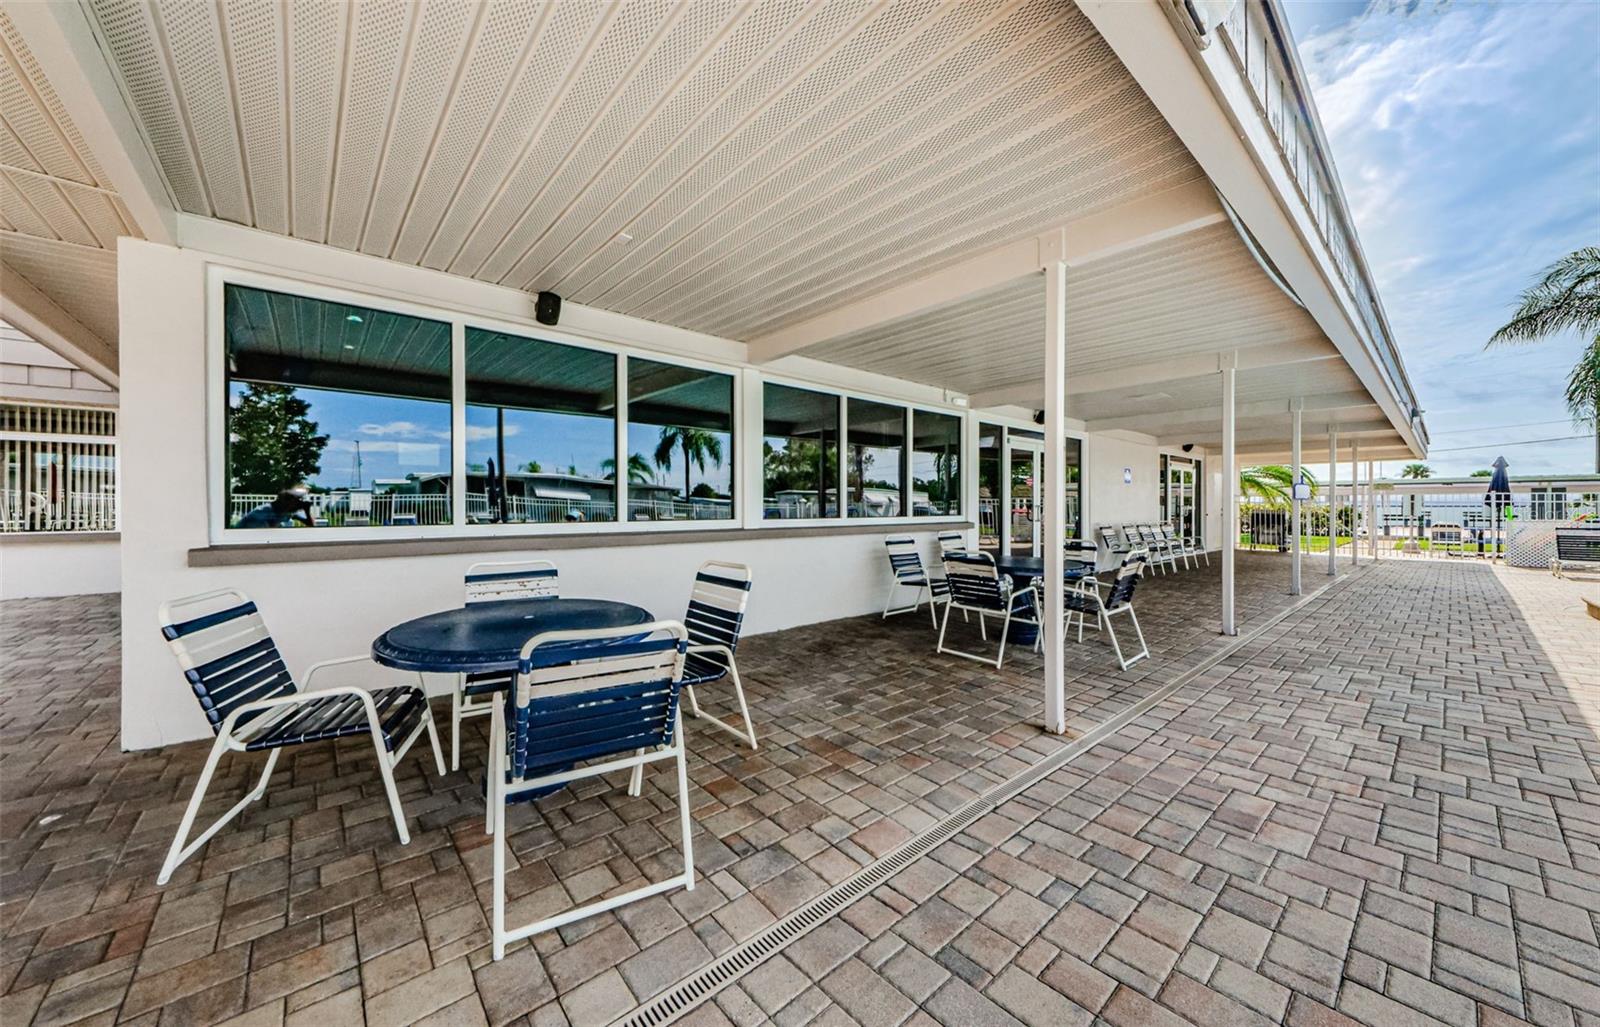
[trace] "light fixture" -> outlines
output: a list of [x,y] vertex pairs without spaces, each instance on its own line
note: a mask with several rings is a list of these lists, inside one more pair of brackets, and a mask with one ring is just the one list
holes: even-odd
[[352,344],[344,344],[343,348],[346,350],[354,350],[356,347]]
[[360,315],[353,313],[347,315],[346,320],[347,322],[359,324],[363,322],[363,318]]

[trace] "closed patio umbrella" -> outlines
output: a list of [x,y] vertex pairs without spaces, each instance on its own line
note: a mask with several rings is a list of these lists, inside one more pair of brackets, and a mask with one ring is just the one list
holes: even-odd
[[1507,470],[1508,465],[1503,456],[1498,456],[1493,465],[1493,473],[1484,501],[1490,508],[1494,529],[1494,545],[1493,556],[1498,557],[1500,553],[1500,531],[1503,518],[1503,511],[1511,506],[1512,498]]

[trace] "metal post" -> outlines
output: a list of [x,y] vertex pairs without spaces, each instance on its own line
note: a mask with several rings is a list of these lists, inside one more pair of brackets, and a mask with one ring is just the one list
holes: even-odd
[[1234,595],[1235,591],[1234,554],[1238,542],[1239,526],[1237,506],[1238,474],[1236,462],[1235,427],[1235,401],[1237,352],[1223,355],[1219,361],[1222,383],[1222,436],[1221,503],[1224,535],[1221,556],[1222,604],[1221,617],[1221,632],[1225,635],[1236,635]]
[[1329,466],[1327,492],[1328,502],[1327,530],[1328,534],[1328,574],[1337,578],[1337,556],[1336,552],[1337,530],[1337,427],[1330,424],[1328,428],[1329,450]]
[[1043,503],[1046,516],[1043,561],[1043,641],[1045,672],[1045,726],[1048,731],[1062,735],[1066,730],[1064,683],[1065,641],[1064,563],[1065,529],[1065,425],[1067,341],[1066,336],[1066,262],[1058,259],[1046,263],[1045,400],[1044,406],[1045,462],[1044,474],[1036,473],[1034,493],[1036,518],[1041,494],[1039,478],[1049,487],[1049,498]]
[[1301,571],[1301,502],[1297,491],[1302,478],[1302,415],[1303,401],[1297,398],[1291,402],[1292,443],[1291,528],[1291,595],[1302,594]]
[[1367,479],[1368,487],[1367,502],[1369,537],[1371,542],[1373,563],[1378,562],[1380,549],[1377,524],[1376,499],[1376,492],[1373,461],[1369,460],[1367,464]]
[[1359,469],[1358,465],[1359,453],[1359,440],[1352,440],[1351,451],[1350,472],[1351,476],[1352,542],[1351,566],[1358,566],[1359,560],[1358,523],[1360,510]]

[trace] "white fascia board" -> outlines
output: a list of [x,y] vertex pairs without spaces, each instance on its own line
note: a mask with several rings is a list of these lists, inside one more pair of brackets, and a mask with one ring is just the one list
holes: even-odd
[[118,354],[112,346],[62,308],[13,269],[0,264],[0,317],[81,370],[113,388],[118,387]]
[[6,5],[6,11],[48,77],[49,82],[144,238],[173,245],[176,240],[177,204],[100,44],[82,4],[65,2],[26,2]]
[[[182,213],[178,215],[179,246],[214,256],[217,263],[405,301],[416,302],[489,318],[535,323],[535,295],[524,291],[308,241],[294,239],[209,218]],[[745,363],[746,349],[743,343],[563,300],[559,327],[564,331],[598,340],[729,363]]]
[[1064,259],[1070,267],[1079,267],[1122,252],[1222,222],[1226,216],[1209,182],[1196,181],[1130,202],[1084,219],[1048,228],[1033,236],[1002,245],[910,281],[749,341],[751,362],[766,363],[836,338],[904,318],[975,295],[1038,272],[1047,260]]
[[1418,457],[1426,453],[1386,379],[1381,363],[1354,315],[1354,302],[1343,285],[1316,228],[1277,154],[1268,129],[1221,45],[1195,53],[1179,35],[1157,4],[1128,3],[1123,0],[1076,0],[1082,10],[1250,230],[1309,311]]

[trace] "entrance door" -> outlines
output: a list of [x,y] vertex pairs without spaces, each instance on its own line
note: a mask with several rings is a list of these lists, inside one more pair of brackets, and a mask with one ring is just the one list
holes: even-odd
[[1044,464],[1042,443],[1014,437],[1010,439],[1009,456],[1010,500],[1009,534],[1010,552],[1026,554],[1037,557],[1041,555],[1041,510],[1039,499],[1044,493],[1043,471]]
[[1165,517],[1172,525],[1179,537],[1200,544],[1201,538],[1197,490],[1197,470],[1192,462],[1175,458],[1169,458],[1167,470]]

